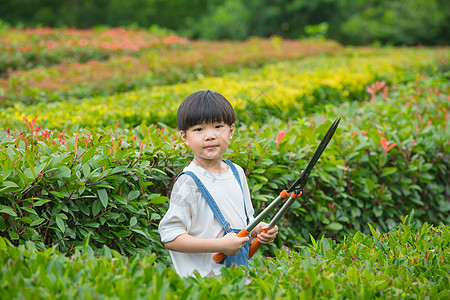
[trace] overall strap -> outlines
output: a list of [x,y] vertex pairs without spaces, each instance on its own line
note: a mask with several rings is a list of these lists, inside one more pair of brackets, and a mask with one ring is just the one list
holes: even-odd
[[229,222],[226,221],[215,201],[207,189],[201,181],[193,172],[189,171],[184,171],[178,175],[178,177],[183,174],[186,174],[191,176],[194,180],[196,184],[215,216],[218,220],[225,231],[227,233],[231,232],[232,230],[230,226]]
[[230,161],[226,159],[223,159],[224,162],[227,163],[230,168],[231,169],[234,176],[238,182],[241,189],[242,190],[243,190],[242,185],[238,171],[234,164]]
[[243,196],[244,207],[244,211],[246,216],[246,220],[247,226],[249,223],[249,218],[248,218],[244,195],[243,188],[240,178],[239,173],[237,169],[234,164],[230,161],[226,159],[223,159],[224,162],[226,162],[232,171],[235,177],[238,182],[242,192]]

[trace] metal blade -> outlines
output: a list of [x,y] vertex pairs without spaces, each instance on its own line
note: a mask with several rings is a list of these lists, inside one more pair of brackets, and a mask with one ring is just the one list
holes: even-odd
[[290,188],[286,190],[289,194],[291,192],[296,188],[302,189],[306,184],[308,178],[312,169],[316,163],[331,139],[335,132],[340,122],[340,118],[337,118],[330,127],[320,143],[313,156],[306,167],[302,172],[299,178],[292,184]]

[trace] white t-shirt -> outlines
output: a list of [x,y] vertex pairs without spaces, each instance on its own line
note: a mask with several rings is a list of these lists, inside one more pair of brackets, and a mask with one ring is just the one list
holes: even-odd
[[[200,238],[221,238],[224,234],[224,230],[220,223],[215,217],[211,209],[202,195],[193,178],[187,174],[183,174],[176,181],[172,190],[169,209],[159,224],[159,232],[163,243],[170,242],[180,235],[185,233]],[[235,165],[238,170],[243,189],[243,193],[231,169],[226,174],[215,174],[200,167],[193,162],[183,170],[194,172],[205,186],[217,204],[225,219],[233,229],[241,229],[247,226],[244,209],[243,194],[249,222],[253,220],[254,210],[251,201],[247,181],[243,169],[239,166]],[[169,251],[176,271],[181,277],[190,276],[196,270],[203,276],[220,274],[220,270],[223,265],[215,262],[212,257],[216,253],[185,253],[173,251]]]

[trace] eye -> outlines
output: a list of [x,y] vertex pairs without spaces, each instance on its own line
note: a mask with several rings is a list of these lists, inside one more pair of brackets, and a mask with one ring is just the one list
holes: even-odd
[[198,127],[193,129],[194,132],[198,132],[202,131],[202,128]]
[[219,124],[214,127],[216,128],[221,128],[225,126],[223,124]]

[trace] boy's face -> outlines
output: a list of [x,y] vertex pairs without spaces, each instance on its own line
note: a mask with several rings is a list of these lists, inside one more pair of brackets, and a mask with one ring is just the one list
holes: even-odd
[[189,146],[194,153],[194,159],[198,162],[205,160],[209,161],[214,160],[221,160],[224,152],[229,146],[235,127],[233,123],[231,126],[221,122],[216,122],[214,123],[203,123],[194,126],[185,131],[180,131],[181,137],[185,144]]

